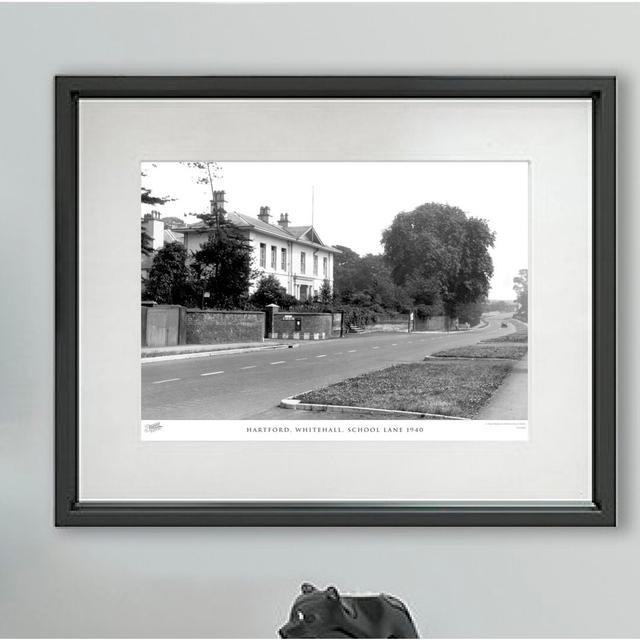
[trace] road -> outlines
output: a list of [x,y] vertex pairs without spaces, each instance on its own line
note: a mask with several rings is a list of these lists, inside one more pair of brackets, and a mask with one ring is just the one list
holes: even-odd
[[398,363],[421,361],[426,355],[448,348],[475,343],[480,340],[510,333],[514,328],[499,328],[504,315],[490,317],[488,327],[477,331],[444,333],[379,333],[352,335],[339,339],[320,341],[300,341],[295,348],[252,352],[145,363],[142,367],[142,419],[268,419],[270,410],[274,409],[283,398],[340,381],[366,372],[381,369]]

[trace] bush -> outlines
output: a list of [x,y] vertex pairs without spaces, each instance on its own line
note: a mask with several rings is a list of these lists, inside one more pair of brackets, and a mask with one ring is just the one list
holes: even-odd
[[343,306],[342,309],[344,312],[344,323],[348,326],[350,325],[365,326],[376,323],[376,314],[375,310],[371,308],[352,306]]
[[249,303],[260,310],[270,304],[276,304],[282,308],[287,309],[298,302],[295,297],[288,294],[276,277],[272,275],[263,276],[259,282],[256,290],[250,298]]

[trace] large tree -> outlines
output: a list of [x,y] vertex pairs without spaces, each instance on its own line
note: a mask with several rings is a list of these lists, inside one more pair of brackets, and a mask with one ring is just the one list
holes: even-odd
[[204,214],[200,216],[209,229],[209,238],[194,255],[192,267],[203,293],[202,299],[206,306],[221,308],[234,308],[240,306],[246,301],[254,273],[252,267],[252,249],[248,238],[234,225],[220,215]]
[[[208,239],[194,255],[193,269],[199,276],[200,284],[207,296],[202,298],[208,306],[220,308],[236,308],[244,304],[247,300],[252,279],[257,275],[252,268],[252,248],[248,237],[237,227],[227,219],[223,203],[219,204],[208,212],[197,215],[209,231]],[[212,204],[214,200],[214,180],[220,177],[220,167],[216,162],[187,162],[186,165],[195,170],[196,183],[209,185]]]
[[489,247],[493,247],[495,236],[485,221],[478,218],[467,218],[464,223],[460,256],[460,263],[453,279],[449,284],[449,290],[453,292],[453,299],[455,304],[473,304],[480,301],[484,301],[489,293],[493,271],[493,261],[489,252]]
[[191,276],[187,261],[187,250],[181,242],[167,243],[156,252],[145,286],[144,294],[146,298],[161,304],[185,304],[190,296],[190,284]]
[[447,315],[456,316],[461,309],[483,300],[488,293],[494,266],[488,249],[494,245],[495,235],[484,220],[468,216],[457,207],[439,203],[426,203],[409,212],[402,212],[396,215],[390,227],[383,232],[384,255],[390,267],[393,281],[400,286],[420,305],[434,305],[443,304]]

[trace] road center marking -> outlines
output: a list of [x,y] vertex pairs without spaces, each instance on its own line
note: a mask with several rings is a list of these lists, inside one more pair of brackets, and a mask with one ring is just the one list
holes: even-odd
[[181,379],[179,378],[173,378],[169,379],[161,380],[157,381],[154,381],[153,384],[160,384],[168,382],[177,381]]
[[358,350],[353,349],[355,350],[349,350],[348,353],[353,353],[357,351]]
[[321,358],[326,357],[326,354],[322,354],[324,355],[317,355],[316,358]]
[[373,350],[379,349],[381,347],[377,346],[372,347]]
[[302,361],[307,359],[307,357],[302,357],[304,358],[297,358],[296,361]]
[[213,371],[215,372],[202,373],[201,376],[207,376],[216,375],[224,373],[224,371]]
[[392,343],[391,347],[392,346],[397,346],[397,343]]
[[249,366],[241,367],[241,370],[256,368],[257,365],[251,365]]
[[270,363],[272,365],[276,365],[281,364],[287,362],[285,361],[278,361]]

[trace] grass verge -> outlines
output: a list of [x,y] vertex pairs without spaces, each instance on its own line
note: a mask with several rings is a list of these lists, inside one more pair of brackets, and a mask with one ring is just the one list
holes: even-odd
[[527,346],[522,344],[480,344],[457,347],[442,351],[432,354],[433,357],[449,358],[486,358],[509,359],[521,359],[527,352]]
[[427,413],[468,418],[472,418],[489,399],[511,370],[514,363],[509,361],[501,362],[476,360],[464,361],[430,361],[397,365],[385,369],[360,375],[323,388],[295,396],[301,401],[311,403],[359,407],[367,407]]

